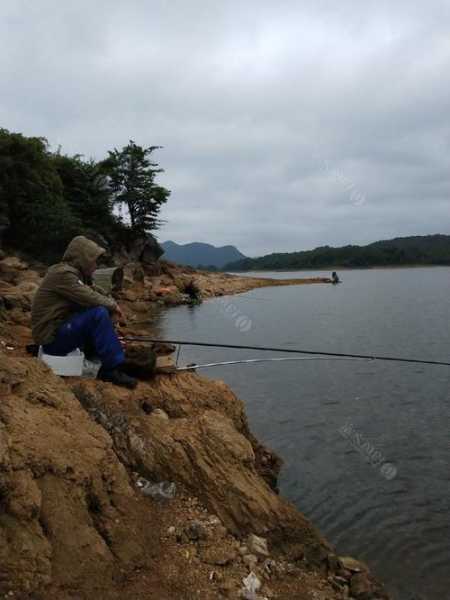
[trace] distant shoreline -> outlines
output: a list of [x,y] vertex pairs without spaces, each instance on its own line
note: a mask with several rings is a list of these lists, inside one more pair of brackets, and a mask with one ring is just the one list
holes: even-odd
[[229,262],[223,267],[229,270],[280,270],[318,270],[339,269],[393,268],[431,266],[450,266],[450,235],[440,234],[430,234],[432,235],[399,237],[387,240],[382,240],[362,246],[349,244],[338,247],[326,245],[317,247],[313,249],[290,252],[272,252],[263,256],[251,257],[238,261]]
[[357,266],[352,267],[346,266],[310,267],[301,267],[289,269],[265,269],[259,268],[237,271],[224,271],[224,273],[242,273],[242,274],[254,272],[277,272],[275,273],[306,271],[350,271],[354,270],[401,269],[433,268],[450,268],[450,264],[446,265],[428,264],[412,264],[410,265],[385,265]]

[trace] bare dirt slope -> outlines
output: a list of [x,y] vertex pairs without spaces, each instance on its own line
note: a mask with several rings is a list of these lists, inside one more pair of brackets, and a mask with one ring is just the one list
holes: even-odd
[[[63,379],[54,375],[42,362],[25,354],[24,344],[30,340],[29,305],[37,278],[29,269],[0,264],[0,301],[0,597],[40,600],[146,598],[164,599],[269,598],[311,600],[333,600],[352,597],[362,600],[387,597],[364,565],[346,557],[340,558],[303,515],[275,492],[280,460],[250,434],[243,404],[224,383],[189,373],[156,376],[151,382],[140,382],[135,391],[124,390],[102,382],[79,378]],[[177,484],[177,493],[172,500],[159,501],[143,494],[137,483],[140,476],[152,481],[169,480]],[[261,588],[251,593],[250,573]]]

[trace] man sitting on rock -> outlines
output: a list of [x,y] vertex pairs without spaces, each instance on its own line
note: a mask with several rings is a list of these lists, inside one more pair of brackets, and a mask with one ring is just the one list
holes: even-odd
[[69,244],[60,263],[50,267],[35,296],[32,308],[32,332],[35,343],[41,345],[45,353],[62,357],[77,348],[92,348],[103,363],[98,374],[99,379],[130,388],[136,387],[137,381],[120,370],[125,360],[123,349],[115,331],[111,316],[113,314],[123,317],[122,311],[117,303],[100,289],[92,285],[92,276],[97,267],[97,260],[106,251],[94,242],[83,236],[77,236]]

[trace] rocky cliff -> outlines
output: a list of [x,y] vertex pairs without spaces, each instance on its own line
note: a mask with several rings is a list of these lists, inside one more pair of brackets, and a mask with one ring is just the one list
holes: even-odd
[[[169,599],[261,598],[333,600],[352,597],[360,599],[388,598],[363,564],[347,557],[339,557],[308,520],[276,493],[276,480],[281,461],[251,435],[242,403],[225,384],[190,373],[162,374],[130,391],[91,379],[57,377],[37,359],[26,356],[24,348],[29,339],[29,303],[40,276],[11,257],[0,263],[0,596],[38,600],[146,598]],[[132,316],[137,298],[145,288],[155,294],[162,282],[129,271],[127,311]],[[159,500],[145,494],[142,480],[154,482],[174,481],[178,489],[173,499]]]

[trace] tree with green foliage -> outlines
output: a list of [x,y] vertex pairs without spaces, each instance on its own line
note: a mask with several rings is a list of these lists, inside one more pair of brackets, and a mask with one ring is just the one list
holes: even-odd
[[71,211],[82,223],[84,228],[96,231],[107,238],[113,236],[118,223],[112,212],[112,198],[108,183],[107,177],[98,163],[93,160],[83,160],[82,155],[68,156],[57,152],[53,157],[53,162],[63,184],[65,198]]
[[109,158],[104,161],[102,166],[104,171],[109,176],[109,186],[113,196],[113,202],[121,207],[125,205],[128,211],[132,230],[137,233],[147,233],[158,228],[161,223],[158,218],[159,211],[170,195],[170,191],[163,187],[156,184],[155,179],[158,174],[164,172],[157,163],[151,162],[150,157],[154,151],[162,147],[152,146],[145,148],[138,145],[131,139],[129,144],[120,150],[109,151]]
[[[166,202],[171,192],[155,183],[156,175],[162,172],[157,163],[151,162],[150,156],[158,147],[141,148],[132,141],[119,152],[116,148],[105,161],[84,160],[81,155],[67,156],[60,153],[51,153],[46,138],[25,136],[0,129],[0,237],[6,245],[37,257],[44,262],[58,259],[72,237],[81,234],[95,236],[99,234],[114,248],[127,247],[159,226],[158,214],[162,204]],[[116,204],[127,207],[131,221],[125,222],[115,214],[113,209]]]
[[39,258],[44,260],[62,251],[70,239],[81,230],[81,222],[71,211],[64,197],[64,191],[62,182],[54,167],[46,138],[34,137],[28,138],[18,133],[11,133],[4,129],[0,129],[0,205],[6,206],[6,216],[9,220],[9,226],[4,235],[5,242],[26,251],[39,253]]

